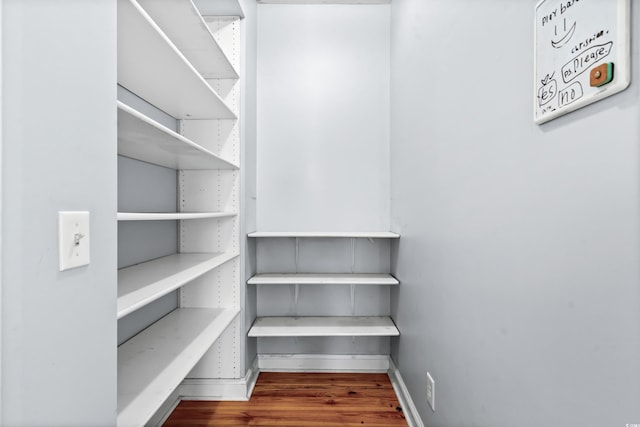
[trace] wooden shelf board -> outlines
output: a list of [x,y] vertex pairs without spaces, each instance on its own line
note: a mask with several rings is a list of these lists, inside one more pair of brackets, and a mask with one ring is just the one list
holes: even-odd
[[117,426],[143,426],[149,420],[211,346],[230,324],[239,313],[239,309],[180,308],[166,316],[123,344],[118,349],[118,393]]
[[290,237],[294,238],[298,237],[303,238],[391,238],[391,239],[400,237],[398,233],[380,231],[360,232],[285,232],[287,231],[279,232],[270,231],[268,232],[263,232],[257,231],[248,234],[248,237],[257,238],[267,238]]
[[400,282],[394,277],[389,274],[336,274],[332,273],[318,274],[309,274],[297,273],[295,274],[256,274],[248,280],[248,284],[268,285],[283,284],[316,285],[329,285],[333,284],[340,285],[348,285],[352,284],[359,285],[396,285]]
[[135,0],[118,0],[118,39],[117,43],[118,61],[118,83],[146,101],[178,119],[238,119],[236,116],[149,16]]
[[248,337],[300,337],[305,336],[309,337],[348,336],[399,336],[399,331],[390,317],[257,317],[248,333]]
[[174,169],[224,169],[229,170],[238,169],[238,166],[221,158],[217,155],[123,103],[118,100],[118,154],[135,159]]
[[237,253],[226,254],[206,253],[181,253],[164,257],[122,269],[118,271],[117,319],[121,318],[178,288],[238,256]]
[[117,217],[118,221],[146,221],[169,220],[186,220],[201,219],[224,218],[237,216],[237,213],[233,212],[186,212],[164,213],[149,213],[127,212],[118,212]]
[[197,8],[191,0],[138,0],[138,2],[188,60],[205,79],[238,79],[238,74],[226,55],[217,42]]

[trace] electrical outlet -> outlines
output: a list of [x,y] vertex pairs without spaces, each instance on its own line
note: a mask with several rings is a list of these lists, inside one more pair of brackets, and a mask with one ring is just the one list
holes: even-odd
[[427,373],[427,386],[426,388],[427,400],[433,412],[434,410],[435,413],[435,382],[430,373],[428,371]]

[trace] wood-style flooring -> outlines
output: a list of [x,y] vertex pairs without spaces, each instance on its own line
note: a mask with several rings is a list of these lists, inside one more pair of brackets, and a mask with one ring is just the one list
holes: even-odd
[[269,373],[265,372],[260,374],[250,401],[243,402],[207,401],[182,401],[166,421],[163,427],[212,426],[292,426],[296,427],[311,426],[357,426],[384,427],[407,426],[403,413],[387,374],[317,373]]

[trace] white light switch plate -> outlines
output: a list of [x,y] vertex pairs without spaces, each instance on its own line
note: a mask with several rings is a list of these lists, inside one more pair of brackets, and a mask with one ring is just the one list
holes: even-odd
[[67,212],[61,211],[59,214],[59,224],[58,228],[59,234],[59,270],[64,271],[90,264],[90,245],[89,220],[90,216],[88,211],[72,212]]
[[427,400],[433,412],[434,411],[435,413],[435,382],[430,373],[428,371],[427,373]]

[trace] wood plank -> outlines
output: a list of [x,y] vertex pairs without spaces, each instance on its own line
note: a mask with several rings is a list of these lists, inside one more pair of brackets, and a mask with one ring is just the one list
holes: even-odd
[[303,386],[291,386],[295,389],[284,389],[277,387],[271,387],[267,385],[259,391],[254,391],[253,396],[258,397],[265,396],[270,397],[339,397],[353,397],[378,398],[387,396],[388,391],[380,388],[362,387],[354,387],[332,386],[321,387]]
[[365,375],[361,373],[315,373],[312,375],[301,375],[295,372],[261,372],[260,377],[261,385],[264,387],[271,384],[278,386],[291,385],[300,385],[304,384],[316,387],[321,385],[326,386],[368,387],[379,388],[388,381],[388,375],[385,373],[369,373]]
[[180,420],[168,425],[177,427],[229,426],[238,427],[242,426],[287,427],[360,427],[364,426],[371,427],[384,427],[407,426],[406,422],[402,424],[398,424],[394,417],[385,414],[371,413],[348,413],[336,415],[328,413],[327,408],[318,408],[318,412],[305,416],[297,416],[295,412],[271,413],[254,415],[242,413],[227,415],[221,415],[213,421],[198,419]]
[[[307,410],[311,411],[323,405],[331,405],[337,409],[341,408],[352,410],[355,404],[354,398],[349,396],[344,397],[330,396],[326,397],[310,396],[306,393],[302,393],[298,396],[281,396],[265,395],[253,397],[253,404],[261,406],[261,410],[273,411],[284,410],[295,406],[297,410]],[[358,410],[370,412],[382,412],[395,411],[395,406],[391,404],[389,399],[384,397],[370,397],[358,396],[357,403]],[[222,408],[217,408],[218,413],[232,413],[246,408],[245,402],[232,402]]]
[[164,424],[165,427],[190,426],[332,426],[368,426],[383,427],[408,426],[387,374],[337,373],[267,373],[260,374],[251,399],[245,402],[182,401]]

